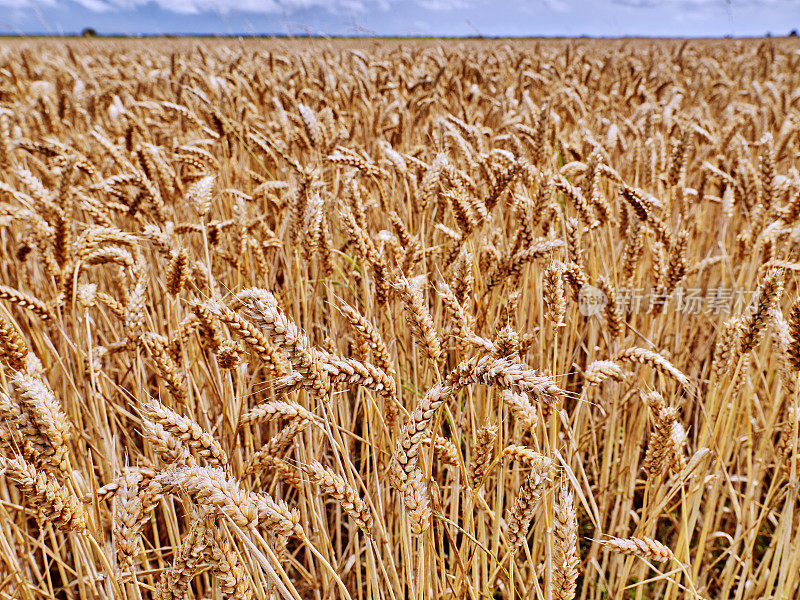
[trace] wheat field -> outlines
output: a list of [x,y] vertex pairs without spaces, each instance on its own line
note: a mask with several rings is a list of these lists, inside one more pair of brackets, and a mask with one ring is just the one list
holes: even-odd
[[595,40],[510,41],[231,40],[5,40],[0,53],[0,599],[263,599],[432,600],[790,599],[800,597],[798,429],[800,218],[800,43],[792,40],[701,41]]

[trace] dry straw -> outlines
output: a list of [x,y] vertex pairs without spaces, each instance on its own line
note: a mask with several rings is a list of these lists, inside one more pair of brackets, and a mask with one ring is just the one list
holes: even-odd
[[[795,39],[465,41],[250,40],[10,40],[0,46],[0,469],[0,560],[3,597],[31,600],[86,597],[108,600],[199,598],[546,598],[556,600],[624,597],[795,598],[800,594],[796,558],[800,329],[797,280],[800,175],[797,171],[800,73]],[[651,578],[632,556],[666,564],[672,547],[688,562]],[[598,319],[583,314],[580,299],[594,285],[608,298]]]

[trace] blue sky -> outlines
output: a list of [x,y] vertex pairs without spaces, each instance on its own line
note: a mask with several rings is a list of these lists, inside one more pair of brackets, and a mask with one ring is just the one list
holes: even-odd
[[0,33],[72,33],[91,26],[101,33],[147,34],[171,33],[252,34],[276,33],[287,34],[305,33],[335,35],[417,35],[600,36],[749,36],[766,34],[783,35],[800,26],[800,0],[382,0],[0,0]]

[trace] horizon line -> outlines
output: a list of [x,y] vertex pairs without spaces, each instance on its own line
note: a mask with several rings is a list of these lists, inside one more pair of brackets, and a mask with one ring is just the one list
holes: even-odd
[[[54,33],[46,32],[0,33],[0,38],[77,38],[87,40],[109,38],[211,38],[227,39],[248,38],[256,39],[275,38],[289,39],[293,38],[312,39],[442,39],[465,40],[540,39],[545,40],[570,39],[623,40],[627,39],[676,40],[784,39],[795,39],[799,37],[797,29],[793,29],[788,33],[779,35],[769,32],[759,35],[737,35],[657,36],[630,34],[616,35],[595,35],[587,34],[573,35],[551,34],[536,34],[524,35],[502,34],[495,35],[485,34],[461,35],[435,34],[426,35],[416,34],[396,34],[392,35],[364,34],[357,34],[285,33],[206,33],[202,32],[182,33],[145,33],[99,32],[88,26],[81,32]],[[86,30],[91,30],[92,34],[87,34]]]

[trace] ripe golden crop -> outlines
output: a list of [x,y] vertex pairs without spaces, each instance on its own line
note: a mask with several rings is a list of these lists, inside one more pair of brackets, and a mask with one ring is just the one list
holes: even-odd
[[232,41],[3,41],[0,58],[0,599],[286,598],[413,599],[795,598],[799,593],[798,410],[800,311],[795,273],[800,269],[800,44],[796,41]]

